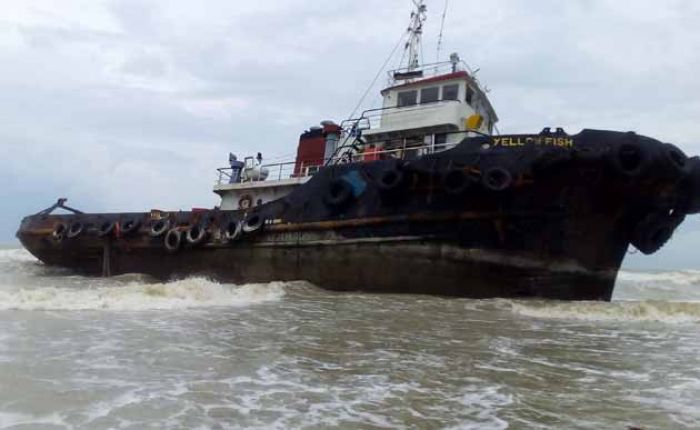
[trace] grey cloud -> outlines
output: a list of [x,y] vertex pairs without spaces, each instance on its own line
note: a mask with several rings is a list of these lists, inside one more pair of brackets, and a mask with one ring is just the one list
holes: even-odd
[[135,53],[132,57],[125,60],[121,67],[121,71],[125,74],[129,75],[140,76],[153,79],[161,77],[165,74],[167,66],[163,60],[154,53],[142,52],[140,53]]

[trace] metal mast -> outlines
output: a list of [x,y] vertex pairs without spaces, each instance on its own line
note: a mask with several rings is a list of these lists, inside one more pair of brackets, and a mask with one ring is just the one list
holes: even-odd
[[419,68],[420,63],[419,58],[421,54],[423,24],[427,17],[427,7],[423,4],[423,0],[412,0],[415,7],[415,10],[411,12],[410,24],[408,30],[409,37],[407,43],[406,41],[405,49],[408,53],[408,62],[407,71],[413,71]]

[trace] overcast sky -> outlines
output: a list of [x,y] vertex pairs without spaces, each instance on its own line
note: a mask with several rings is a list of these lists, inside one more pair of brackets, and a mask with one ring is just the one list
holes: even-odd
[[[407,26],[411,0],[297,0],[293,1],[169,0],[4,0],[0,17],[0,242],[11,242],[21,217],[50,205],[60,196],[69,197],[69,203],[87,211],[135,211],[213,206],[219,202],[211,191],[216,167],[225,166],[229,150],[245,156],[260,151],[268,158],[294,154],[300,132],[324,119],[343,120],[350,112]],[[450,0],[442,49],[444,58],[455,50],[476,70],[481,81],[489,87],[502,133],[536,132],[545,126],[562,126],[572,134],[586,128],[630,130],[675,143],[689,153],[700,154],[700,2],[693,0],[494,0],[488,1]],[[700,221],[688,220],[672,243],[655,256],[629,259],[632,265],[658,268],[699,267]],[[433,62],[444,0],[428,1],[424,59]],[[364,106],[377,106],[381,79]]]

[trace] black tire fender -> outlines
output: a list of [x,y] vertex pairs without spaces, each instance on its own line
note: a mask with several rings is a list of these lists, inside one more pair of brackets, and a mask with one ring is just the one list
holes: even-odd
[[380,174],[377,183],[378,188],[385,192],[390,192],[395,191],[401,188],[404,184],[405,177],[404,172],[399,169],[396,165],[383,169]]
[[186,240],[189,245],[194,246],[202,244],[207,238],[209,234],[205,226],[196,224],[188,228],[185,236]]
[[610,155],[610,161],[616,172],[628,177],[635,177],[640,175],[648,168],[651,161],[651,156],[649,148],[641,144],[637,135],[633,133],[628,133],[623,141],[613,146]]
[[227,224],[224,230],[222,235],[226,241],[234,241],[240,237],[242,232],[242,222],[238,221],[230,220]]
[[684,220],[684,215],[679,215],[675,214],[671,215],[663,212],[656,212],[649,214],[636,225],[632,235],[631,244],[644,254],[649,255],[654,253],[663,247],[671,238],[676,228]]
[[686,154],[676,146],[669,143],[664,143],[661,148],[661,154],[660,159],[662,167],[669,176],[673,178],[683,177],[689,174],[692,167]]
[[239,199],[238,204],[239,209],[250,209],[253,205],[253,197],[249,194],[245,194],[247,195],[244,195]]
[[169,230],[165,235],[164,240],[164,246],[167,251],[171,253],[175,253],[179,250],[182,240],[182,234],[180,230],[174,228]]
[[121,234],[125,236],[135,233],[139,228],[141,224],[141,220],[137,218],[127,218],[120,223],[121,230]]
[[67,231],[66,237],[70,239],[75,238],[79,236],[84,232],[85,226],[83,222],[79,220],[78,220],[71,222]]
[[352,186],[345,180],[341,178],[336,178],[330,182],[323,199],[327,205],[336,208],[341,207],[349,203],[354,197]]
[[52,238],[58,242],[61,242],[65,237],[68,230],[68,226],[65,223],[61,222],[57,224],[56,224],[52,232]]
[[454,168],[447,171],[442,175],[441,180],[443,186],[446,192],[451,195],[458,195],[462,194],[473,184],[473,180],[469,173],[463,169]]
[[507,169],[497,166],[486,169],[482,174],[482,183],[485,188],[491,191],[500,192],[510,187],[512,183],[512,174]]
[[162,218],[157,220],[153,220],[150,227],[149,234],[152,237],[159,237],[165,234],[170,228],[170,220],[166,218]]
[[242,223],[242,229],[243,233],[250,234],[260,231],[263,227],[265,223],[265,219],[261,214],[253,213],[244,219]]
[[116,226],[116,222],[107,220],[99,224],[97,231],[97,235],[100,237],[106,237],[111,235],[114,231]]

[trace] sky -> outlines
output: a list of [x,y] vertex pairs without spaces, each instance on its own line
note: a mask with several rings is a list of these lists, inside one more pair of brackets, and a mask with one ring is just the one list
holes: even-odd
[[[405,30],[411,8],[411,0],[258,0],[254,2],[219,0],[3,0],[0,23],[0,243],[12,243],[21,218],[51,205],[59,197],[69,197],[69,204],[89,212],[212,207],[219,201],[211,191],[217,167],[225,166],[229,151],[248,156],[261,151],[267,160],[294,156],[299,133],[325,119],[346,119]],[[700,30],[700,2],[693,0],[566,0],[451,0],[448,4],[442,47],[443,58],[456,50],[489,89],[491,101],[500,117],[500,133],[529,133],[560,125],[573,135],[584,128],[630,130],[674,143],[690,154],[700,154]],[[700,216],[687,220],[668,247],[651,257],[629,256],[629,267],[699,268]],[[444,0],[429,0],[423,47],[425,62],[434,62]],[[386,82],[383,74],[362,107],[379,106],[379,91]]]

